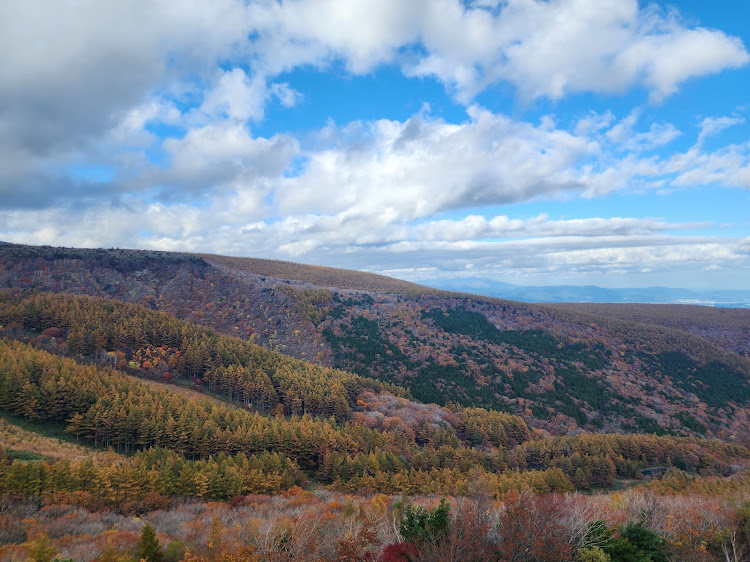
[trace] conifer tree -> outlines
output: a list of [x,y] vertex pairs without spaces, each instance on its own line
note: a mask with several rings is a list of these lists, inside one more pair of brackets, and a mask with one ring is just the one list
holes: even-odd
[[155,530],[151,524],[147,522],[143,527],[141,537],[136,550],[136,555],[139,560],[144,560],[147,562],[164,562],[164,554],[156,536]]

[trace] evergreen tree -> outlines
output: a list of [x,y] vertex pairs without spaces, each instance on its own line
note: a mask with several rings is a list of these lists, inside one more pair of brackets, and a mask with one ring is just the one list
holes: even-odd
[[141,537],[136,550],[136,555],[139,560],[144,560],[147,562],[164,562],[164,554],[156,536],[155,530],[151,524],[147,522],[143,527]]
[[640,523],[629,523],[622,532],[620,537],[612,540],[605,550],[610,556],[613,562],[667,562],[666,549],[666,541],[662,538],[639,522]]

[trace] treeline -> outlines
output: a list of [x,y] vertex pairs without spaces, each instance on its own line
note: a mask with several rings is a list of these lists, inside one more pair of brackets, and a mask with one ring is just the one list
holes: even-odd
[[[520,419],[501,413],[482,414],[480,409],[457,409],[450,414],[459,431],[477,435],[494,433],[495,447],[474,448],[462,445],[452,425],[424,424],[411,435],[400,426],[382,430],[360,423],[303,417],[264,416],[193,394],[185,395],[157,388],[111,369],[77,363],[19,343],[0,340],[0,409],[34,420],[66,422],[68,433],[93,444],[127,452],[159,447],[169,449],[189,460],[209,459],[216,455],[262,455],[270,451],[282,455],[323,482],[344,490],[367,490],[394,493],[446,493],[467,494],[478,484],[490,494],[500,494],[510,489],[530,489],[537,492],[564,491],[612,485],[615,477],[638,477],[638,470],[661,463],[707,474],[728,474],[729,463],[750,456],[745,448],[723,442],[652,436],[581,435],[574,437],[529,440],[529,431]],[[179,472],[171,472],[177,481]]]
[[738,458],[749,458],[750,452],[746,447],[718,440],[638,434],[625,435],[617,434],[584,434],[576,436],[531,440],[508,452],[507,461],[509,469],[544,470],[559,467],[577,489],[612,486],[617,478],[630,479],[643,477],[642,470],[657,467],[657,473],[673,467],[685,471],[710,476],[728,476],[732,470],[732,465]]
[[483,455],[471,450],[458,450],[444,447],[438,450],[429,450],[420,453],[407,462],[402,458],[387,454],[360,454],[353,456],[334,452],[326,455],[319,471],[319,478],[337,490],[350,493],[375,493],[415,495],[448,494],[458,496],[469,496],[479,493],[498,498],[511,490],[525,490],[537,493],[570,492],[576,489],[571,480],[559,467],[544,470],[512,471],[502,468],[495,456]]
[[74,503],[92,508],[111,507],[125,513],[135,513],[166,508],[167,499],[175,496],[196,497],[208,500],[229,500],[241,495],[254,494],[274,494],[305,483],[306,478],[296,463],[283,454],[266,452],[248,456],[242,453],[232,456],[221,454],[198,460],[188,460],[174,452],[162,449],[145,450],[126,460],[116,459],[108,463],[94,463],[92,459],[76,461],[60,460],[55,462],[37,461],[32,462],[8,461],[0,448],[0,492],[27,497],[44,498],[57,503]]
[[[102,298],[45,293],[24,295],[0,290],[0,323],[11,329],[15,326],[40,333],[50,329],[59,331],[71,353],[85,357],[94,357],[104,352],[124,353],[127,358],[151,356],[155,347],[161,349],[162,373],[204,382],[213,390],[265,413],[281,404],[287,414],[322,416],[333,416],[338,420],[348,419],[357,396],[364,390],[386,391],[402,396],[406,392],[399,387],[339,370],[329,369],[290,358],[237,338],[225,336],[174,317],[138,306]],[[116,356],[112,356],[113,362],[122,368],[129,367],[156,373],[160,364],[156,360],[119,363]]]
[[111,447],[119,451],[130,451],[152,447],[166,447],[190,458],[206,458],[216,453],[235,454],[241,452],[252,454],[270,450],[293,456],[306,468],[315,468],[318,454],[328,449],[356,452],[359,446],[352,436],[348,435],[331,420],[316,420],[309,416],[287,418],[264,416],[227,405],[219,405],[207,398],[191,398],[156,388],[113,370],[79,364],[69,359],[61,358],[19,343],[0,340],[0,409],[33,420],[47,420],[68,423],[67,432],[99,446]]
[[452,424],[463,436],[466,441],[476,445],[488,443],[498,448],[511,448],[531,439],[531,434],[525,422],[517,416],[497,411],[487,410],[480,408],[457,408],[458,421]]
[[676,470],[708,477],[730,475],[736,461],[750,457],[750,452],[744,447],[726,442],[650,435],[617,435],[604,434],[539,439],[531,440],[511,449],[501,448],[497,453],[487,453],[474,449],[459,449],[449,446],[425,447],[407,460],[395,455],[376,453],[349,455],[333,451],[325,456],[318,474],[321,480],[343,491],[354,492],[358,490],[414,494],[447,493],[465,496],[478,489],[497,497],[512,489],[543,493],[608,488],[615,484],[616,479],[643,479],[646,474]]

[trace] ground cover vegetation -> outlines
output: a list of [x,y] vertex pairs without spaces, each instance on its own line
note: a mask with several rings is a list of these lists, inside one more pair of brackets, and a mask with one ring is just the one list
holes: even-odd
[[748,559],[750,532],[750,508],[735,497],[709,496],[698,493],[663,494],[647,488],[593,495],[538,495],[527,491],[511,492],[498,501],[485,498],[423,498],[407,499],[379,494],[367,497],[324,490],[310,492],[294,487],[279,495],[246,495],[227,502],[185,499],[143,512],[137,517],[117,511],[58,502],[37,502],[5,496],[0,521],[0,559],[14,560],[136,561],[140,560],[189,561],[382,561],[533,561],[546,562],[581,561],[739,561]]

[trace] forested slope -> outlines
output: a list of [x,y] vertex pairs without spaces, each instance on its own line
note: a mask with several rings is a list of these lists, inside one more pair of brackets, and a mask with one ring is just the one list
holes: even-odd
[[645,324],[659,325],[684,331],[700,336],[740,355],[750,358],[750,309],[664,304],[615,303],[611,304],[591,303],[560,303],[553,306],[557,308],[580,312]]
[[[110,474],[96,477],[78,472],[93,470],[90,461],[40,464],[33,461],[16,461],[0,470],[0,487],[28,495],[81,491],[118,504],[126,497],[138,499],[152,491],[163,496],[184,495],[229,499],[241,494],[278,491],[306,481],[305,473],[320,482],[351,491],[468,494],[470,480],[478,480],[490,494],[528,487],[542,493],[613,485],[615,478],[636,478],[642,468],[667,464],[706,475],[730,475],[732,464],[750,458],[747,448],[719,441],[640,435],[604,435],[533,439],[523,421],[511,415],[477,409],[431,410],[418,423],[406,400],[400,402],[405,417],[371,423],[365,413],[340,422],[331,417],[268,415],[229,404],[221,405],[201,396],[156,389],[121,371],[59,357],[22,343],[0,340],[0,409],[25,419],[66,423],[66,432],[85,442],[125,452],[143,451],[132,461],[113,461],[95,469],[113,468]],[[364,411],[382,412],[383,408],[367,402],[366,392],[359,400]],[[107,478],[111,485],[97,490],[94,482]],[[154,474],[142,481],[143,471]],[[397,400],[386,396],[369,400]],[[100,497],[111,489],[112,497]]]
[[[531,426],[560,435],[580,430],[714,436],[745,441],[750,435],[748,415],[750,360],[742,355],[747,328],[735,312],[723,313],[697,307],[679,308],[673,321],[669,309],[656,307],[651,319],[647,307],[631,309],[528,304],[431,290],[382,276],[266,260],[122,250],[86,250],[0,245],[0,285],[19,291],[64,292],[106,296],[167,313],[308,361],[400,386],[422,401],[502,410],[522,416]],[[182,337],[158,343],[176,349],[182,345]],[[72,330],[73,348],[87,334]],[[345,409],[342,402],[326,411],[340,415]],[[132,360],[150,362],[151,357],[139,356]],[[224,377],[220,369],[212,371],[212,377]]]
[[[511,559],[522,551],[540,562],[576,559],[627,560],[657,553],[681,560],[719,560],[731,549],[744,553],[750,506],[741,504],[748,491],[748,360],[721,342],[649,317],[509,302],[420,289],[331,269],[310,277],[311,268],[286,265],[254,270],[252,265],[179,254],[117,250],[34,248],[0,244],[0,377],[0,431],[0,559],[51,559],[55,551],[78,560],[132,560],[149,530],[141,521],[154,521],[151,546],[170,560],[366,560]],[[742,331],[742,325],[711,318],[710,328]]]

